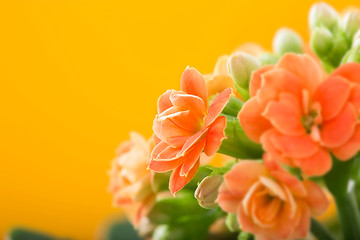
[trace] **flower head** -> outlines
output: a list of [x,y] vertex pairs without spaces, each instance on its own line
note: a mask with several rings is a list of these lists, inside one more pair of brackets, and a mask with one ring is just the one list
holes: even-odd
[[256,235],[256,239],[265,239],[270,240],[302,238],[306,237],[310,227],[310,217],[319,215],[326,211],[329,204],[328,200],[320,187],[313,182],[308,180],[300,181],[287,172],[277,163],[269,159],[265,153],[264,160],[264,165],[258,162],[246,160],[242,161],[235,165],[229,172],[224,175],[224,182],[219,190],[218,203],[223,210],[230,213],[235,213],[243,231],[250,232]]
[[131,132],[130,135],[131,139],[121,144],[117,150],[117,156],[114,160],[110,172],[110,183],[109,190],[113,195],[114,205],[117,206],[123,207],[129,218],[137,225],[141,219],[148,211],[151,207],[155,196],[151,188],[151,173],[147,169],[148,161],[150,157],[150,153],[154,145],[152,140],[147,141],[139,134],[135,132]]
[[152,152],[149,168],[156,172],[163,172],[173,170],[170,180],[169,187],[172,193],[174,194],[185,186],[197,172],[200,162],[200,156],[203,150],[208,157],[215,154],[221,144],[222,139],[225,137],[224,130],[226,126],[226,118],[223,116],[219,116],[229,99],[232,92],[231,88],[226,89],[216,96],[208,108],[208,101],[205,81],[201,74],[193,68],[187,68],[184,72],[181,78],[181,91],[170,90],[164,93],[158,100],[158,114],[154,120],[153,129],[157,140],[157,144]]
[[324,81],[320,67],[311,57],[304,55],[287,54],[280,60],[276,66],[267,66],[254,73],[250,83],[250,91],[251,99],[245,103],[238,117],[245,132],[254,142],[261,142],[265,150],[274,159],[291,166],[301,168],[306,175],[322,175],[331,169],[331,160],[330,151],[341,160],[347,160],[354,156],[360,147],[358,139],[360,129],[358,123],[359,109],[357,97],[359,86],[360,77],[359,73],[360,65],[355,63],[343,65]]

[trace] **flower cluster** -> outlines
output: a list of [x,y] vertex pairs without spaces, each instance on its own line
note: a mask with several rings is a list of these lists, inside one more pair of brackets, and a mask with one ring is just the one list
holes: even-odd
[[[221,56],[212,73],[203,75],[194,68],[187,67],[181,77],[180,90],[168,90],[159,97],[153,127],[153,137],[148,141],[138,134],[132,133],[131,140],[122,144],[113,163],[110,188],[116,205],[125,206],[135,225],[145,218],[152,227],[147,236],[155,239],[205,239],[210,233],[214,239],[229,238],[268,240],[307,238],[311,233],[320,239],[334,239],[333,235],[316,219],[326,212],[331,203],[337,205],[338,219],[345,240],[360,239],[360,216],[355,196],[355,186],[359,183],[360,120],[360,10],[351,9],[341,17],[332,7],[324,3],[317,3],[310,10],[309,21],[312,36],[308,46],[294,30],[285,28],[278,31],[273,40],[273,52],[268,52],[253,42],[240,46],[230,55]],[[228,230],[220,226],[225,215]]]

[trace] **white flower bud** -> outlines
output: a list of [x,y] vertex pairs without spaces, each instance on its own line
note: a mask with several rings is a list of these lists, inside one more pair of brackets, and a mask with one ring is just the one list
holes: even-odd
[[241,52],[237,52],[233,54],[229,57],[228,64],[228,70],[235,83],[240,87],[246,89],[250,80],[252,72],[260,68],[261,64],[259,60],[253,56],[249,54]]
[[301,53],[302,53],[302,45],[303,45],[301,37],[294,31],[288,28],[280,28],[276,33],[273,40],[273,49],[275,53],[281,56],[288,52]]
[[346,35],[349,39],[352,39],[355,34],[360,28],[360,10],[357,9],[353,9],[346,13],[342,21],[342,25],[341,25]]
[[309,14],[309,24],[311,29],[314,29],[315,27],[322,26],[327,28],[330,29],[336,25],[339,17],[337,11],[325,2],[321,2],[319,3],[315,3],[311,8]]

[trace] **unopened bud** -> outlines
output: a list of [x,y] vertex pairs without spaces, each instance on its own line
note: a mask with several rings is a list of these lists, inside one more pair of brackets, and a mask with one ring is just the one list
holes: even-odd
[[252,72],[260,68],[261,64],[259,60],[253,56],[249,54],[241,52],[237,52],[237,53],[232,54],[228,61],[228,70],[235,83],[240,87],[244,89],[247,89],[251,76]]
[[266,52],[262,53],[259,57],[259,59],[263,66],[264,65],[269,65],[276,64],[278,62],[279,58],[273,54],[268,52]]
[[360,45],[359,45],[352,47],[345,56],[343,60],[342,59],[342,63],[351,62],[356,62],[360,63]]
[[331,29],[335,26],[336,26],[338,19],[338,14],[336,10],[329,5],[324,2],[320,2],[313,5],[310,10],[309,15],[309,24],[311,29],[313,29],[316,27],[322,26]]
[[312,34],[310,42],[311,42],[311,46],[314,51],[317,55],[321,57],[328,54],[331,49],[333,42],[332,44],[333,38],[333,34],[326,28],[322,27],[318,27],[316,28],[315,28]]
[[273,42],[273,49],[275,53],[281,56],[289,52],[298,53],[302,53],[302,47],[303,45],[301,37],[294,31],[290,29],[286,28],[282,28],[277,31],[274,37]]
[[354,9],[355,10],[350,10],[350,11],[346,13],[342,21],[342,27],[347,37],[351,40],[355,34],[360,28],[360,10]]
[[195,197],[198,201],[199,205],[204,208],[214,208],[218,206],[216,202],[217,197],[219,188],[223,180],[223,178],[220,174],[216,174],[214,175],[208,176],[203,179],[197,188],[195,192]]
[[353,38],[352,47],[355,47],[360,46],[360,30],[358,30],[355,34]]
[[225,223],[227,227],[231,232],[235,232],[239,231],[240,227],[237,219],[237,215],[234,213],[229,213],[226,218]]

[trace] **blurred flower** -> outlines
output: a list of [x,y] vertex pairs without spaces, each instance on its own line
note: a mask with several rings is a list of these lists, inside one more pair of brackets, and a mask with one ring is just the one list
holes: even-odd
[[263,53],[266,51],[259,45],[259,44],[251,42],[247,42],[249,43],[245,43],[239,46],[235,49],[234,53],[239,52],[241,52],[249,54],[257,58]]
[[341,160],[347,160],[354,156],[360,147],[359,137],[360,129],[358,123],[358,110],[360,106],[357,98],[360,94],[356,81],[360,81],[358,65],[343,65],[324,81],[320,67],[311,57],[304,55],[287,54],[274,66],[265,67],[254,73],[250,83],[250,91],[251,99],[245,103],[238,116],[241,125],[246,133],[253,141],[262,143],[264,150],[269,153],[272,158],[290,166],[299,167],[307,176],[322,175],[331,170],[332,162],[329,150],[333,152],[335,156]]
[[170,191],[174,194],[184,187],[193,177],[196,173],[199,167],[200,161],[200,156],[203,150],[208,157],[215,154],[221,144],[222,139],[225,138],[224,130],[226,126],[226,118],[223,116],[219,116],[229,99],[232,92],[231,88],[226,89],[216,96],[209,107],[206,87],[204,78],[195,68],[187,68],[184,72],[181,78],[181,91],[170,90],[164,93],[158,100],[158,114],[154,121],[153,128],[156,139],[156,145],[152,152],[149,168],[156,172],[165,172],[170,170],[174,170],[171,175],[169,185]]
[[224,55],[220,57],[219,57],[214,68],[213,73],[203,75],[205,80],[208,93],[208,97],[209,96],[215,95],[223,91],[228,88],[232,88],[237,97],[241,97],[240,96],[237,92],[232,79],[227,69],[227,64],[229,56],[228,55]]
[[311,7],[309,15],[309,24],[311,29],[313,29],[316,27],[320,27],[322,26],[327,28],[330,29],[337,25],[338,19],[338,14],[336,10],[326,3],[324,2],[318,2],[320,3],[316,3]]
[[235,165],[229,172],[224,175],[224,182],[219,191],[218,201],[220,206],[224,211],[237,214],[237,218],[243,231],[252,233],[256,235],[256,239],[260,240],[264,239],[271,240],[302,238],[306,237],[310,228],[310,217],[320,215],[325,212],[329,204],[328,200],[320,187],[312,181],[308,180],[300,181],[282,168],[275,162],[270,160],[264,154],[264,165],[258,162],[246,160],[242,161]]
[[109,190],[113,195],[114,205],[122,207],[126,214],[135,225],[137,225],[144,215],[145,216],[150,209],[153,203],[155,195],[151,188],[151,173],[147,170],[148,162],[150,158],[150,153],[154,145],[153,139],[146,141],[143,136],[135,132],[130,132],[130,140],[125,142],[120,145],[116,152],[117,156],[114,160],[110,172],[110,183]]
[[287,28],[282,28],[277,31],[273,40],[273,49],[276,54],[280,56],[285,55],[283,54],[291,52],[296,53],[302,53],[303,51],[303,43],[301,38],[296,32],[291,29]]

